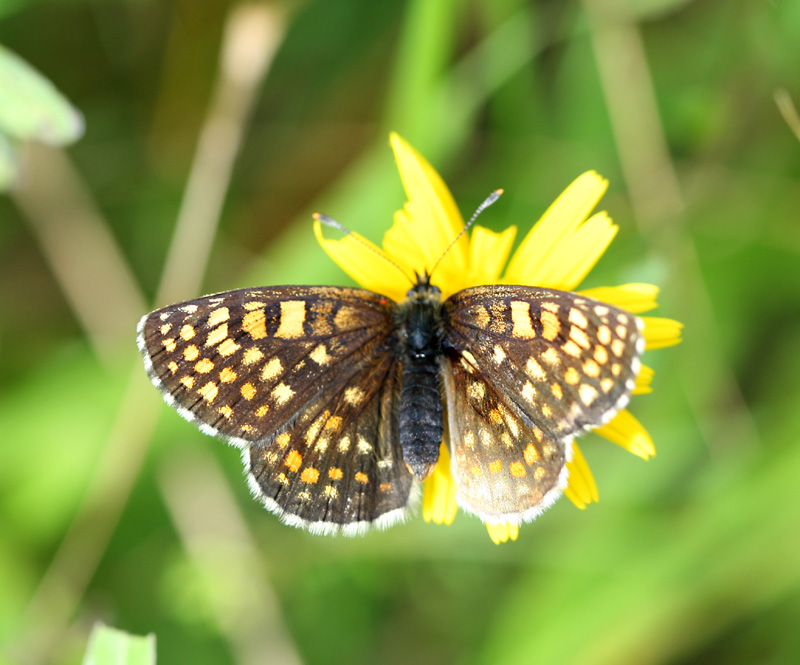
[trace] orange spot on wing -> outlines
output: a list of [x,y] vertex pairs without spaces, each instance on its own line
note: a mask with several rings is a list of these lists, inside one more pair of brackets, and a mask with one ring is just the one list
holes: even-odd
[[309,484],[313,484],[317,482],[319,477],[319,471],[315,468],[311,467],[307,467],[302,471],[300,478],[302,482]]
[[250,335],[255,340],[263,338],[267,336],[266,329],[266,324],[265,313],[263,309],[259,309],[250,312],[243,317],[242,322],[242,330]]
[[293,472],[297,472],[302,464],[303,459],[301,454],[296,450],[291,450],[287,456],[285,461],[285,465]]

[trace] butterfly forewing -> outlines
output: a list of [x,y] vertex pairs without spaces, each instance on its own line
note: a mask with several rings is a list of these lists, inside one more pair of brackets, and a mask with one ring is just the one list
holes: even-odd
[[[472,288],[457,293],[445,303],[445,368],[449,371],[448,398],[450,425],[461,432],[451,439],[456,477],[478,492],[462,491],[463,506],[483,516],[532,517],[556,497],[567,477],[560,472],[568,459],[573,435],[609,421],[628,401],[639,371],[643,342],[638,318],[606,304],[571,293],[533,287],[493,286]],[[473,497],[482,492],[482,503]],[[476,481],[478,468],[483,475]]]
[[394,302],[364,290],[329,287],[277,287],[231,291],[175,305],[151,313],[140,322],[139,343],[151,381],[162,391],[166,401],[205,432],[222,437],[241,447],[249,447],[251,485],[268,507],[288,521],[320,531],[334,531],[346,524],[357,530],[373,520],[397,518],[409,500],[410,477],[403,464],[397,463],[392,402],[396,371],[394,353]]

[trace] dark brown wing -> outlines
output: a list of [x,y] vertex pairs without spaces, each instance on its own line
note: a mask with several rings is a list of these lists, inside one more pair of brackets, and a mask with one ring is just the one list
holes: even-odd
[[518,523],[532,519],[558,498],[566,483],[566,463],[571,453],[571,438],[559,440],[548,437],[512,399],[493,383],[479,376],[476,371],[458,360],[447,358],[444,363],[445,390],[447,399],[448,429],[451,448],[452,470],[457,486],[456,502],[464,509],[475,514],[488,523]]
[[395,304],[382,296],[359,289],[289,286],[230,291],[162,308],[141,319],[138,342],[149,376],[169,404],[207,434],[217,436],[244,449],[251,489],[269,509],[289,523],[319,532],[357,533],[375,521],[385,525],[400,518],[409,501],[411,477],[398,455],[392,406],[397,372],[393,349]]
[[595,300],[562,291],[518,286],[494,286],[467,289],[452,296],[445,304],[445,374],[451,447],[460,505],[490,522],[518,522],[531,519],[558,497],[567,480],[565,466],[571,455],[571,439],[585,430],[606,423],[627,404],[638,373],[644,342],[637,317]]

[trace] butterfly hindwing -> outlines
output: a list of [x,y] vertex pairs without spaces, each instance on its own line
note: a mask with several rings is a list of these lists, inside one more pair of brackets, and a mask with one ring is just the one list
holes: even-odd
[[571,451],[571,440],[554,440],[547,436],[513,400],[467,362],[457,358],[445,358],[443,368],[447,401],[448,423],[453,474],[457,488],[456,500],[462,508],[477,515],[487,523],[519,523],[533,518],[557,499],[566,482],[565,467]]
[[354,529],[385,516],[398,516],[408,501],[411,483],[407,469],[396,461],[392,403],[396,370],[392,349],[394,330],[394,302],[362,289],[291,286],[230,291],[166,307],[141,319],[138,340],[149,376],[168,402],[203,431],[249,450],[251,485],[269,508],[287,520],[321,531],[334,531],[349,523]]
[[265,505],[292,524],[301,524],[312,531],[324,533],[342,529],[349,533],[362,532],[373,521],[385,526],[401,518],[409,499],[412,481],[396,443],[396,420],[395,397],[396,365],[387,354],[352,376],[350,385],[343,390],[338,386],[322,390],[292,425],[271,438],[251,445],[249,451],[249,482]]

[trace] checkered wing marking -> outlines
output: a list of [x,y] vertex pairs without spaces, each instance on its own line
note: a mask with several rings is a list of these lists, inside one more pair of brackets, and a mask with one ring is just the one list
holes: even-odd
[[232,291],[173,305],[149,314],[140,321],[139,344],[149,376],[169,404],[203,431],[244,448],[251,488],[271,510],[288,522],[319,532],[358,533],[375,521],[385,525],[401,517],[409,500],[411,476],[397,457],[392,403],[397,372],[391,348],[394,341],[394,302],[361,289],[292,286]]
[[562,441],[548,437],[510,397],[458,359],[445,357],[444,372],[452,466],[457,487],[456,502],[464,509],[477,515],[487,523],[518,523],[532,519],[558,498],[566,482],[565,465],[571,451],[571,439]]
[[629,400],[639,368],[644,343],[637,317],[595,300],[556,290],[516,286],[494,286],[467,289],[452,296],[445,304],[445,373],[455,477],[463,485],[458,498],[464,507],[491,521],[515,521],[532,518],[556,498],[566,482],[565,464],[570,455],[572,438],[585,430],[608,422]]

